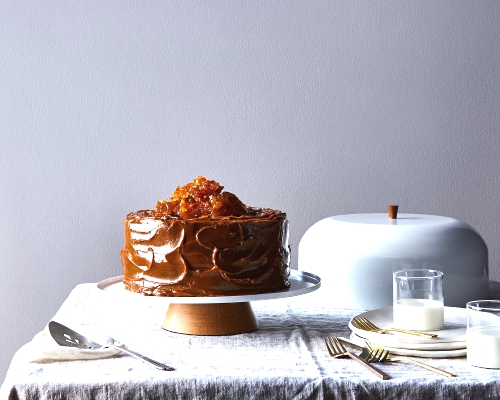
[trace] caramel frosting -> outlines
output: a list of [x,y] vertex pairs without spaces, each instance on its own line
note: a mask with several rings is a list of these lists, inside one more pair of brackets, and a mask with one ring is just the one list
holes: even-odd
[[[147,295],[168,296],[208,296],[241,295],[264,293],[288,288],[290,253],[288,245],[288,222],[285,214],[277,210],[249,207],[243,204],[232,194],[218,192],[218,199],[208,199],[211,205],[219,206],[216,213],[203,206],[204,216],[185,219],[171,207],[162,207],[170,200],[159,202],[156,210],[144,210],[128,214],[125,220],[125,243],[121,254],[125,287],[129,290]],[[238,215],[219,215],[222,208],[236,210]]]

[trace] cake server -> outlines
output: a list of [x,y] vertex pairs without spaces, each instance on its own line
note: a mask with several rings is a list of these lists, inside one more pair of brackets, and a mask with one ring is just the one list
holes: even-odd
[[50,334],[57,343],[62,346],[73,347],[84,349],[92,350],[104,348],[112,348],[121,351],[142,361],[150,364],[161,370],[170,371],[176,370],[172,367],[168,366],[132,351],[122,347],[112,344],[102,345],[91,340],[63,325],[54,321],[50,321],[48,326]]

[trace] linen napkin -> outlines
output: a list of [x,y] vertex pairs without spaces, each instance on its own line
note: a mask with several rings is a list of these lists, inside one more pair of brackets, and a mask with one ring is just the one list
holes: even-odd
[[[113,348],[105,348],[93,350],[73,347],[60,346],[52,337],[47,325],[44,330],[35,335],[32,340],[20,348],[15,354],[12,360],[11,364],[26,363],[47,363],[63,361],[80,360],[89,360],[110,357],[117,355],[120,351]],[[79,332],[103,345],[112,344],[126,348],[125,345],[106,335],[96,332],[84,332],[84,328],[76,328]]]

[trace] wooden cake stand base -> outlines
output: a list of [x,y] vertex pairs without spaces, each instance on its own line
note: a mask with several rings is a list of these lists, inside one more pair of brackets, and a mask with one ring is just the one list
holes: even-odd
[[252,332],[258,329],[259,325],[249,302],[239,302],[237,303],[190,304],[170,304],[163,322],[162,327],[166,330],[178,333],[198,335],[229,335]]

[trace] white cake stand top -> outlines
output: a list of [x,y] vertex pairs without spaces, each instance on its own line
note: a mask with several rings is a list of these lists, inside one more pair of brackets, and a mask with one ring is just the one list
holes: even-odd
[[291,270],[289,280],[291,284],[290,289],[269,293],[249,295],[233,296],[199,297],[177,297],[155,296],[147,296],[126,290],[123,284],[123,276],[118,276],[106,279],[97,284],[97,288],[105,293],[115,296],[123,296],[121,297],[128,300],[141,301],[156,302],[156,304],[163,304],[167,305],[171,303],[180,304],[213,304],[234,303],[276,299],[296,296],[312,292],[320,288],[321,282],[320,277],[311,273],[295,270]]

